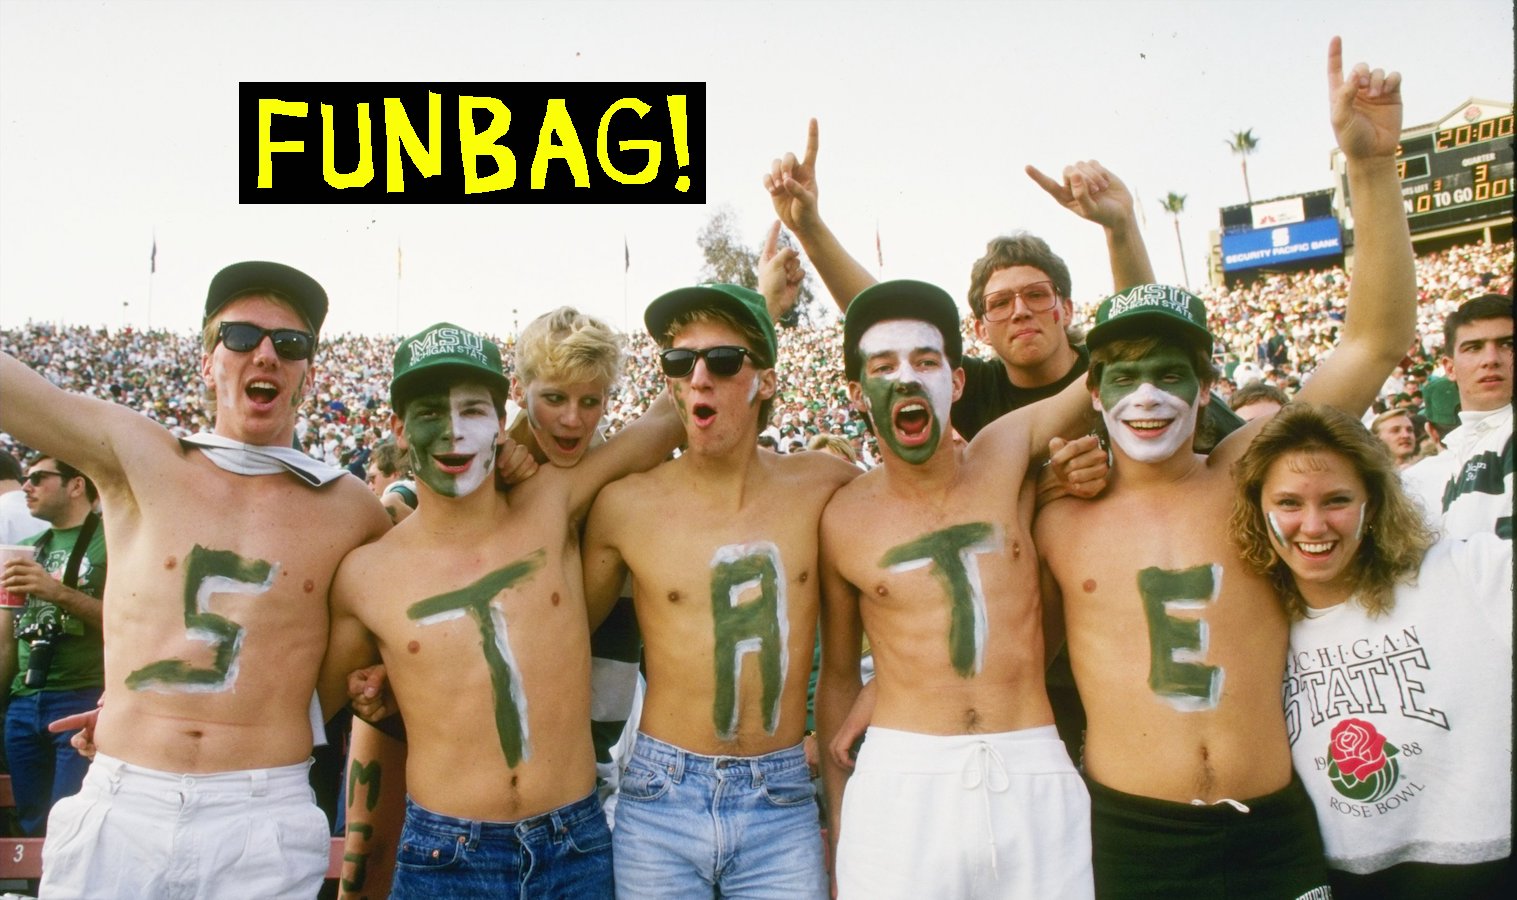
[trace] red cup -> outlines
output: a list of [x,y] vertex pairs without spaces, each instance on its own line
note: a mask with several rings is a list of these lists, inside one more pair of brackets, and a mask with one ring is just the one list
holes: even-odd
[[[4,570],[5,563],[12,559],[35,559],[35,548],[29,546],[0,544],[0,573]],[[0,608],[20,609],[26,605],[27,594],[13,594],[0,585]]]

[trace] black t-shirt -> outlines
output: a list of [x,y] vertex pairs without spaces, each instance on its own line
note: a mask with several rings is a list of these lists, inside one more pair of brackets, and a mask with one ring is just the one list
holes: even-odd
[[1077,379],[1083,377],[1089,366],[1089,353],[1083,345],[1075,346],[1078,357],[1070,371],[1053,383],[1035,388],[1020,388],[1011,383],[1003,363],[997,358],[989,361],[966,356],[961,361],[965,372],[965,386],[960,400],[952,406],[951,419],[956,430],[967,440],[972,440],[986,425],[1008,412],[1055,395]]
[[[1082,378],[1089,367],[1089,354],[1085,345],[1075,345],[1077,359],[1069,372],[1055,382],[1035,388],[1020,388],[1011,383],[1005,367],[999,359],[985,360],[965,356],[961,363],[965,371],[965,387],[960,400],[951,407],[952,426],[967,440],[972,440],[978,432],[1001,415],[1024,406],[1055,395],[1077,379]],[[1193,446],[1198,453],[1209,453],[1221,439],[1244,424],[1223,399],[1213,391],[1211,400],[1203,410],[1199,420]]]

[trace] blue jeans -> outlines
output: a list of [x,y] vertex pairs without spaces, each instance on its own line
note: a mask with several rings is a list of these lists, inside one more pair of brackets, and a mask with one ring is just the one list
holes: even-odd
[[611,836],[595,792],[585,798],[552,811],[516,822],[482,822],[445,816],[423,808],[407,798],[405,819],[390,896],[394,900],[441,900],[445,898],[614,898]]
[[55,734],[47,732],[48,723],[59,718],[95,709],[102,692],[101,687],[62,691],[41,691],[31,695],[11,697],[5,720],[4,742],[21,829],[26,836],[44,836],[47,816],[54,803],[79,791],[90,762],[70,745],[72,731]]
[[800,745],[758,757],[713,757],[690,753],[639,732],[621,782],[614,839],[617,891],[625,898],[681,897],[764,898],[791,900],[828,897],[822,841],[804,752]]

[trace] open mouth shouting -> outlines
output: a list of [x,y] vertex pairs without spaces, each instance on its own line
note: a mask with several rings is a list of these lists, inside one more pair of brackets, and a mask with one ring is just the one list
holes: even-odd
[[264,379],[257,379],[250,382],[245,386],[244,393],[256,409],[265,410],[275,406],[279,395],[279,387],[271,381]]
[[690,406],[691,419],[696,428],[706,429],[712,426],[717,415],[717,411],[714,406],[704,403],[695,403]]
[[897,404],[892,413],[892,425],[897,441],[903,445],[912,447],[919,446],[931,439],[933,416],[925,399],[918,397],[905,399]]

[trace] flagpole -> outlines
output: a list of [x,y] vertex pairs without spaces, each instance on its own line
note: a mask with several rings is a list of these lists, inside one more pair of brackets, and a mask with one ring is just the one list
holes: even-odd
[[153,293],[156,271],[156,227],[154,227],[150,256],[150,269],[147,302],[147,330],[151,332],[152,324],[152,309]]
[[623,312],[622,329],[624,333],[630,333],[631,328],[628,299],[629,290],[630,250],[625,233],[624,235],[624,266],[623,289]]
[[397,236],[397,262],[395,292],[395,322],[394,333],[398,338],[401,333],[400,325],[401,283],[403,271],[403,257],[400,238]]

